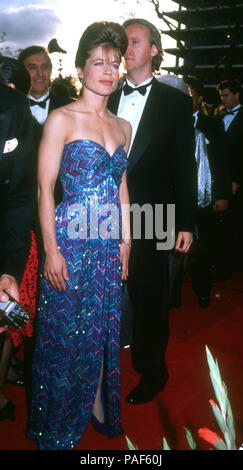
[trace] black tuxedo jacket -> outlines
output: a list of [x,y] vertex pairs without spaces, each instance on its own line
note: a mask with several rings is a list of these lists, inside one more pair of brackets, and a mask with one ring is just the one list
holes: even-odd
[[242,105],[237,114],[232,121],[229,127],[225,133],[226,149],[227,149],[228,157],[231,166],[232,176],[232,180],[243,187],[243,107]]
[[[194,135],[191,98],[173,87],[160,83],[154,78],[134,140],[129,156],[128,175],[128,187],[131,204],[136,203],[143,205],[144,203],[159,204],[176,203],[176,226],[178,231],[194,231],[194,214],[196,203],[197,174],[194,153]],[[109,97],[108,108],[116,115],[120,98],[122,90],[118,90]]]
[[[33,209],[34,192],[36,191],[33,152],[33,122],[27,98],[22,94],[0,83],[0,225],[0,274],[4,273],[13,275],[19,282],[24,270],[28,255],[30,239],[30,232]],[[4,153],[6,141],[12,141],[17,138],[17,147],[11,151]]]
[[213,201],[221,199],[230,200],[232,196],[232,180],[230,172],[230,166],[228,161],[228,157],[225,144],[225,135],[219,119],[215,117],[206,115],[201,112],[199,112],[196,124],[196,128],[203,133],[210,143],[207,145],[208,153],[208,157],[212,179],[212,197]]
[[[148,203],[154,208],[155,204],[176,204],[176,230],[194,232],[197,192],[197,173],[194,152],[195,148],[191,98],[174,88],[159,82],[154,78],[150,92],[144,108],[128,159],[127,179],[129,195],[131,204],[137,203],[140,207]],[[142,217],[141,226],[142,239],[133,240],[129,266],[129,283],[156,284],[160,293],[158,303],[163,302],[167,309],[167,299],[169,290],[168,283],[168,251],[162,250],[157,250],[155,229],[153,239],[146,239],[144,235],[146,227],[146,221]],[[117,113],[121,91],[118,90],[109,97],[108,106],[113,113]],[[133,232],[133,218],[131,222]]]

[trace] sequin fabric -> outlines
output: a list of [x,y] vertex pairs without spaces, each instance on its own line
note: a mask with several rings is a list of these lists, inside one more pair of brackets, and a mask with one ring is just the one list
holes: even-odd
[[198,206],[203,208],[210,204],[212,200],[212,181],[210,167],[208,159],[208,155],[207,146],[205,138],[205,135],[201,132],[195,128],[195,156],[197,165],[198,183]]
[[[119,191],[122,175],[127,165],[127,158],[123,146],[119,146],[112,156],[98,143],[88,140],[76,140],[65,145],[62,157],[60,175],[64,192],[63,200],[56,210],[56,232],[58,247],[67,264],[69,279],[66,283],[66,290],[60,291],[54,288],[42,276],[41,285],[36,344],[33,366],[33,388],[32,411],[27,435],[35,440],[41,450],[71,449],[76,446],[83,434],[92,414],[103,358],[104,362],[103,384],[107,418],[111,437],[121,434],[120,409],[120,371],[119,328],[121,309],[121,292],[120,249],[121,211],[119,197]],[[114,236],[118,228],[118,237]],[[118,220],[113,216],[118,213]]]

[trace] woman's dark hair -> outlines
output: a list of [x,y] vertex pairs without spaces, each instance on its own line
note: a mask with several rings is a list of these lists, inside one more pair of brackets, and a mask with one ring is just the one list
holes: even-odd
[[123,27],[125,28],[133,24],[138,24],[145,27],[149,30],[150,34],[150,46],[155,45],[158,51],[158,54],[152,58],[152,71],[158,71],[162,62],[163,58],[163,53],[161,37],[160,33],[156,27],[151,23],[148,21],[144,19],[136,18],[132,18],[127,20],[123,23]]
[[96,22],[92,24],[86,29],[81,37],[76,55],[75,66],[83,69],[85,65],[87,60],[91,56],[92,50],[100,46],[109,47],[117,51],[120,59],[124,54],[127,48],[128,44],[127,37],[124,30],[122,26],[117,23],[103,21],[105,22]]
[[16,59],[0,55],[0,79],[3,83],[7,84],[12,83],[14,84],[16,89],[21,92],[25,94],[29,92],[31,80],[28,72],[23,65],[20,64]]

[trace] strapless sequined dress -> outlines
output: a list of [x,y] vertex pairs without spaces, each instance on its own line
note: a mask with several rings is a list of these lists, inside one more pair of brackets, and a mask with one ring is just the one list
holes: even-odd
[[61,161],[60,176],[64,193],[63,200],[56,210],[56,232],[58,248],[66,260],[69,278],[66,284],[66,290],[57,291],[42,276],[37,328],[37,334],[33,365],[33,390],[32,411],[27,435],[36,441],[39,449],[71,449],[75,447],[82,436],[91,417],[103,360],[104,364],[103,385],[105,406],[111,437],[121,434],[120,409],[120,356],[119,339],[122,287],[121,282],[120,259],[121,213],[119,191],[122,175],[127,166],[127,157],[123,146],[119,146],[111,157],[104,147],[94,141],[81,139],[73,141],[65,145]]

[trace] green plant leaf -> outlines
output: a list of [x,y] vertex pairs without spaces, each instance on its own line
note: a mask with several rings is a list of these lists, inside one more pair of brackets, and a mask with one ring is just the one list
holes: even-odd
[[129,450],[138,450],[138,448],[134,445],[133,444],[127,436],[125,434],[126,442],[127,440],[127,445]]
[[216,440],[215,443],[215,448],[218,450],[228,450],[227,445],[222,441]]
[[206,350],[208,363],[210,371],[210,376],[211,380],[217,400],[221,409],[224,420],[226,420],[226,416],[227,400],[228,400],[227,395],[227,388],[223,381],[221,377],[220,372],[217,361],[214,361],[214,360],[210,351],[208,347],[206,345]]
[[228,397],[227,386],[222,380],[219,369],[217,361],[214,360],[210,351],[206,344],[206,350],[208,363],[210,371],[210,376],[214,390],[215,394],[219,404],[220,410],[216,408],[212,403],[210,403],[213,410],[214,415],[221,430],[224,435],[225,443],[217,441],[217,445],[219,450],[231,450],[236,449],[235,436],[234,421],[231,406]]
[[171,450],[167,442],[166,438],[163,438],[163,450]]
[[235,436],[234,421],[233,417],[232,410],[229,400],[228,401],[227,417],[228,427],[229,431],[233,441],[235,446]]
[[186,432],[186,435],[188,443],[189,446],[191,450],[196,450],[197,446],[195,441],[190,430],[185,427],[184,428]]
[[223,433],[224,435],[227,430],[227,425],[225,420],[220,410],[216,408],[215,407],[211,402],[210,404],[211,406],[215,417],[218,424],[222,433]]

